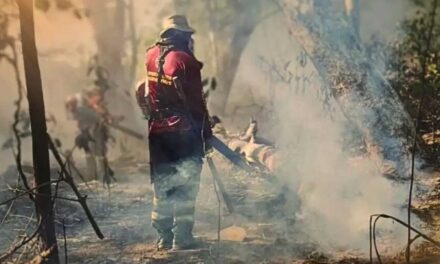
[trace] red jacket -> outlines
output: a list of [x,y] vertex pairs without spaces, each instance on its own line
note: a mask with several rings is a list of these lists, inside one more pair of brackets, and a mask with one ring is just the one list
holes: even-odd
[[[163,66],[164,74],[161,81],[162,85],[158,87],[158,63],[160,55],[160,48],[157,46],[148,50],[145,63],[147,72],[148,88],[148,94],[146,98],[148,102],[151,112],[160,111],[164,106],[178,109],[188,112],[177,92],[177,88],[173,85],[173,77],[177,76],[182,84],[184,93],[186,98],[186,105],[189,109],[189,115],[180,115],[178,114],[168,115],[162,118],[153,118],[149,123],[149,133],[152,134],[170,132],[188,131],[192,129],[203,130],[204,139],[211,137],[212,133],[209,121],[209,116],[203,96],[203,87],[201,77],[201,71],[203,64],[197,60],[194,56],[179,50],[173,50],[168,53],[165,58],[165,62]],[[188,119],[188,116],[192,116],[193,122]]]

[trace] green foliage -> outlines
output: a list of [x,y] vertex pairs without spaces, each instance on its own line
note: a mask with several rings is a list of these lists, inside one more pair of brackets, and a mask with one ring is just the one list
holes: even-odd
[[440,139],[436,139],[436,131],[440,129],[440,47],[440,21],[437,16],[440,12],[440,8],[432,5],[437,5],[437,0],[432,1],[415,1],[418,10],[409,18],[405,19],[401,24],[402,35],[397,38],[392,42],[385,44],[379,41],[375,41],[373,46],[375,51],[381,50],[386,60],[386,75],[388,80],[400,97],[406,109],[413,119],[416,120],[418,116],[418,111],[421,100],[423,102],[420,114],[419,135],[424,138],[426,143],[430,145],[428,149],[432,155],[432,158],[437,158],[440,150]]
[[[423,120],[432,115],[438,110],[432,107],[440,107],[439,101],[440,91],[438,88],[440,79],[440,71],[439,73],[440,62],[439,58],[440,54],[439,22],[432,18],[432,6],[428,6],[421,9],[411,18],[404,21],[401,26],[405,35],[389,44],[389,53],[388,76],[391,83],[406,104],[411,115],[415,117],[417,106],[422,97],[428,95],[430,97],[425,103]],[[433,26],[432,21],[435,21]]]

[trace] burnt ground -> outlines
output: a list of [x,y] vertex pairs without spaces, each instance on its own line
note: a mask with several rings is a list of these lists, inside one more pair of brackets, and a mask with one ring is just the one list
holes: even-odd
[[[56,207],[56,224],[61,258],[64,259],[64,249],[63,221],[66,231],[66,238],[68,263],[368,263],[367,256],[354,252],[343,251],[326,254],[319,251],[317,245],[299,230],[295,229],[295,221],[291,214],[285,212],[286,202],[291,209],[293,201],[286,195],[286,191],[272,176],[245,175],[233,170],[226,162],[216,158],[220,171],[227,172],[224,178],[226,186],[236,205],[234,214],[226,214],[222,204],[220,221],[221,229],[238,226],[245,229],[245,236],[234,241],[217,241],[218,221],[218,205],[210,173],[204,169],[197,206],[195,234],[205,242],[205,249],[180,252],[158,252],[155,247],[156,234],[151,225],[149,217],[152,204],[152,193],[147,174],[148,169],[147,164],[127,157],[112,164],[116,171],[118,183],[112,186],[110,192],[104,189],[100,183],[94,182],[89,183],[89,187],[82,183],[78,183],[82,193],[88,195],[88,203],[93,214],[105,236],[103,240],[98,239],[79,205],[65,200],[58,200]],[[31,233],[37,223],[32,217],[34,209],[25,197],[15,202],[5,221],[0,227],[0,251],[4,252],[17,237],[27,226],[27,233]],[[416,212],[430,224],[426,229],[440,241],[440,225],[438,221],[440,213],[440,187],[432,189],[423,200],[428,202],[418,204]],[[439,263],[439,250],[427,243],[421,243],[413,251],[414,263]],[[22,263],[34,257],[31,243],[11,258],[9,263]],[[400,254],[386,259],[386,263],[403,263],[404,255]],[[59,192],[63,197],[74,198],[68,187],[62,185]],[[0,207],[0,222],[10,207],[10,204]],[[0,194],[0,201],[11,196],[11,192],[3,189]],[[440,186],[440,177],[433,177],[430,184]]]

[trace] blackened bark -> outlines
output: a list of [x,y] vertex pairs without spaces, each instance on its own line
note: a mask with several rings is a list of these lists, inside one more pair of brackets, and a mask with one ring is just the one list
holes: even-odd
[[37,189],[35,199],[37,211],[37,215],[42,224],[39,230],[39,236],[42,246],[41,250],[50,252],[45,263],[59,263],[57,244],[54,225],[54,220],[51,196],[51,192],[50,179],[50,170],[46,123],[44,102],[41,77],[35,40],[34,22],[33,13],[33,0],[17,0],[19,10],[24,66],[30,117],[32,133],[32,148],[35,186],[43,186]]

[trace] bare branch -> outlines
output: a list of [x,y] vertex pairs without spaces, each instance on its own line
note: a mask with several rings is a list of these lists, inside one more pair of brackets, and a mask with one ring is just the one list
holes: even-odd
[[57,150],[53,141],[49,134],[47,134],[48,141],[49,145],[49,148],[52,152],[56,160],[61,168],[61,172],[63,176],[63,180],[71,187],[75,195],[77,196],[78,200],[84,211],[97,236],[101,239],[105,238],[91,213],[86,202],[86,196],[82,196],[79,191],[74,182],[73,179],[67,170],[58,151]]

